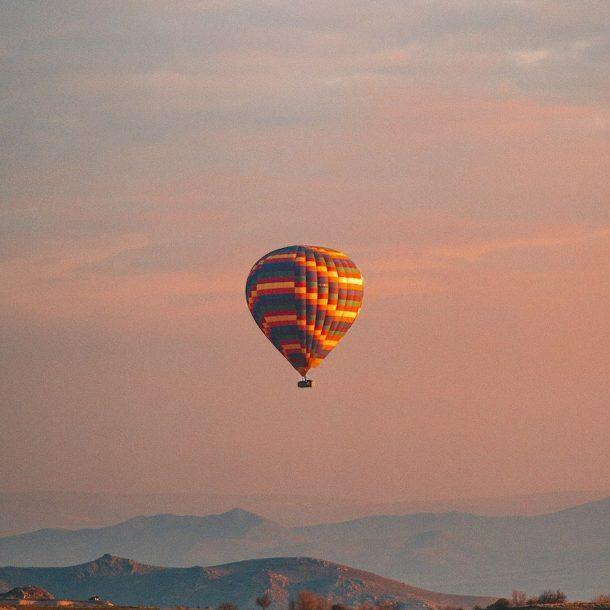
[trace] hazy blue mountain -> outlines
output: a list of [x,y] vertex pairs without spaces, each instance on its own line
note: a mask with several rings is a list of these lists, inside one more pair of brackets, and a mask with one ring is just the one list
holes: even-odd
[[276,523],[244,510],[236,508],[220,515],[194,516],[158,515],[133,518],[115,525],[98,528],[86,528],[77,530],[45,529],[29,533],[0,538],[0,564],[55,566],[67,565],[88,561],[102,553],[135,557],[138,561],[173,566],[225,563],[256,557],[269,556],[265,550],[287,542],[292,535],[289,530]]
[[372,516],[350,521],[295,528],[289,528],[246,511],[236,509],[222,514],[203,517],[184,517],[169,515],[136,518],[110,527],[78,530],[44,530],[0,539],[0,565],[65,565],[89,560],[103,552],[132,557],[139,561],[173,566],[208,565],[263,557],[314,556],[350,565],[433,590],[507,596],[515,587],[535,594],[546,588],[561,588],[573,597],[587,598],[606,591],[610,582],[610,498],[603,500],[546,515],[498,517],[481,516],[464,513],[423,513],[398,516]]
[[412,582],[420,586],[446,590],[509,594],[514,587],[535,593],[547,588],[561,588],[574,597],[588,598],[607,589],[610,582],[610,498],[546,515],[506,517],[488,517],[457,513],[370,517],[348,522],[303,528],[308,544],[304,551],[314,548],[317,555],[327,557],[335,561],[348,561],[353,565]]
[[371,515],[458,511],[486,515],[515,515],[548,513],[602,498],[610,494],[597,491],[552,492],[495,497],[476,497],[439,500],[408,500],[383,502],[341,497],[316,497],[276,494],[224,495],[204,492],[166,493],[107,493],[48,491],[18,492],[0,491],[0,535],[10,535],[45,528],[68,528],[99,527],[116,523],[137,516],[163,514],[192,514],[201,515],[224,512],[235,506],[266,516],[285,525],[302,525],[333,521],[343,521]]
[[95,561],[79,565],[59,568],[0,568],[0,583],[31,582],[50,591],[57,598],[85,599],[94,594],[121,604],[141,604],[170,607],[178,605],[197,606],[216,606],[224,601],[232,602],[242,608],[254,607],[255,597],[268,590],[277,604],[286,607],[289,598],[304,589],[326,596],[337,602],[352,604],[384,600],[397,601],[412,610],[451,605],[465,608],[489,603],[491,598],[449,595],[423,590],[367,572],[326,561],[308,558],[277,558],[253,560],[211,567],[167,568],[140,564],[131,560],[109,555],[105,555]]

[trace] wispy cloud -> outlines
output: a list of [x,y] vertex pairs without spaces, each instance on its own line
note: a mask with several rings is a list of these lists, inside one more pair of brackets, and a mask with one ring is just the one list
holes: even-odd
[[576,227],[555,231],[551,231],[535,236],[513,238],[463,244],[458,246],[446,246],[436,247],[430,250],[429,254],[435,257],[451,259],[459,259],[469,263],[473,263],[488,255],[498,252],[516,250],[546,248],[555,248],[572,245],[596,239],[602,239],[610,237],[610,227],[586,230]]

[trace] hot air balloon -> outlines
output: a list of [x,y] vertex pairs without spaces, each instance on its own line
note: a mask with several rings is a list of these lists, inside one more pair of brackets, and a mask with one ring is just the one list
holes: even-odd
[[253,265],[246,282],[246,299],[251,313],[257,325],[271,342],[300,374],[302,378],[298,383],[298,387],[311,387],[313,382],[306,376],[309,370],[319,365],[346,334],[360,311],[363,294],[363,279],[359,270],[346,254],[329,248],[316,246],[294,245],[275,250],[265,255]]

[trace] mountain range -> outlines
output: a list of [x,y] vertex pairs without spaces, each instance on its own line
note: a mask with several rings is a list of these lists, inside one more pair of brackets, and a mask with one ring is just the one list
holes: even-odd
[[436,512],[459,511],[491,516],[506,515],[544,514],[603,498],[610,494],[602,491],[578,491],[544,492],[505,496],[454,498],[439,500],[404,500],[388,502],[372,501],[359,498],[301,496],[292,494],[218,494],[207,492],[154,493],[124,493],[57,491],[32,491],[28,492],[2,491],[0,495],[0,535],[10,535],[45,528],[69,528],[96,527],[113,524],[139,515],[172,514],[201,514],[221,513],[238,506],[284,524],[294,526],[346,520],[381,514],[406,514],[418,512]]
[[514,588],[536,593],[548,588],[561,588],[572,597],[587,598],[606,592],[610,583],[610,498],[545,515],[492,517],[455,512],[372,516],[349,521],[302,527],[287,527],[244,510],[236,509],[218,515],[198,516],[160,515],[134,518],[112,526],[74,530],[47,529],[25,534],[0,538],[0,564],[56,566],[85,562],[103,553],[132,557],[140,562],[177,567],[220,564],[256,558],[306,556],[320,557],[433,590],[507,596]]
[[342,604],[357,605],[368,602],[392,601],[399,602],[409,610],[455,606],[466,608],[490,603],[492,598],[450,595],[423,590],[360,570],[322,560],[307,558],[277,558],[252,560],[211,567],[167,568],[141,564],[131,560],[105,554],[97,560],[79,565],[56,568],[0,568],[0,589],[9,588],[17,583],[31,582],[50,591],[57,598],[86,599],[95,594],[121,605],[149,605],[167,607],[180,605],[192,607],[209,606],[216,607],[222,602],[228,601],[242,608],[255,607],[255,598],[265,591],[269,592],[276,606],[287,607],[287,601],[301,590],[308,590]]

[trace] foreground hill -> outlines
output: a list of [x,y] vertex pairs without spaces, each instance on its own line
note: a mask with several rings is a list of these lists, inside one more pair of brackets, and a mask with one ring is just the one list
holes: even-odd
[[562,588],[573,598],[589,598],[607,590],[610,579],[610,502],[609,498],[547,515],[511,517],[486,517],[463,513],[425,513],[400,516],[374,516],[350,521],[297,528],[289,528],[240,509],[204,517],[188,517],[169,515],[136,518],[113,526],[78,530],[44,530],[0,539],[0,565],[61,565],[83,562],[105,553],[132,557],[141,562],[175,566],[219,564],[260,557],[297,556],[321,557],[435,590],[507,595],[515,588],[535,593],[547,588]]
[[279,558],[252,560],[211,567],[167,568],[140,564],[135,561],[109,555],[105,555],[95,561],[75,566],[52,568],[0,568],[0,587],[9,588],[24,582],[31,582],[52,592],[56,597],[85,599],[95,594],[124,605],[185,606],[216,606],[226,600],[240,607],[254,607],[256,597],[266,590],[270,591],[275,602],[285,607],[290,597],[305,589],[327,597],[333,601],[351,605],[388,600],[400,602],[410,609],[419,610],[427,607],[458,606],[465,608],[490,603],[491,598],[442,594],[420,589],[367,572],[326,561],[308,558]]

